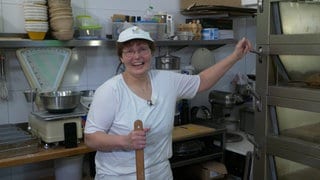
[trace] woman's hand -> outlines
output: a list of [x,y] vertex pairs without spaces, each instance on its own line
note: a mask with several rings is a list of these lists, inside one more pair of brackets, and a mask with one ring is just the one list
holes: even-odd
[[146,136],[147,132],[151,129],[147,128],[142,129],[144,130],[134,130],[129,133],[127,137],[127,145],[128,143],[127,149],[129,150],[144,149],[146,146]]
[[251,50],[252,50],[252,45],[248,39],[244,38],[242,38],[236,45],[236,46],[232,54],[234,55],[237,60],[239,60]]

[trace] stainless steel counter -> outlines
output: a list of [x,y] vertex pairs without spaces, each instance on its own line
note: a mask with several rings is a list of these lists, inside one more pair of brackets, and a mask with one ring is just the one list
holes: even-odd
[[246,136],[244,132],[240,131],[233,131],[232,133],[238,134],[242,136],[243,138],[243,140],[238,142],[234,142],[226,143],[226,150],[228,150],[242,155],[246,156],[247,152],[253,152],[253,149],[254,147],[252,143],[250,143]]

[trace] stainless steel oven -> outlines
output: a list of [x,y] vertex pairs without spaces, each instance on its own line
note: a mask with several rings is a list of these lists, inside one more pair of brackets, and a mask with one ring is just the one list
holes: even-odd
[[256,76],[256,91],[260,95],[262,104],[262,112],[255,112],[255,141],[254,166],[253,175],[254,179],[277,179],[281,180],[288,179],[318,179],[320,175],[320,65],[320,2],[308,0],[304,1],[291,0],[263,0],[262,7],[257,16],[257,43],[256,48],[260,50],[261,54],[257,55]]

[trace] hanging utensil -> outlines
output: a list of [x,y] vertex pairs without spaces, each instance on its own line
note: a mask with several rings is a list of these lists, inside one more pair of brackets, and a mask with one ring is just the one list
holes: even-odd
[[[145,179],[144,168],[144,150],[142,149],[138,149],[135,151],[136,157],[136,172],[137,180],[143,180]],[[136,120],[134,123],[134,128],[135,132],[137,130],[143,130],[143,124],[141,120]]]
[[0,59],[1,69],[0,86],[0,98],[3,100],[8,100],[8,90],[6,84],[5,66],[5,59],[6,59],[4,54],[2,53],[0,53]]

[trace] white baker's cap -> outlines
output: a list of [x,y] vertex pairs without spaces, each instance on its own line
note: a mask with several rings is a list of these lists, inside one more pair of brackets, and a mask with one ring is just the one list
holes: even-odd
[[133,26],[126,29],[119,34],[119,38],[118,38],[117,42],[125,42],[134,39],[143,39],[148,40],[153,42],[154,41],[151,37],[149,32],[147,32],[136,26]]

